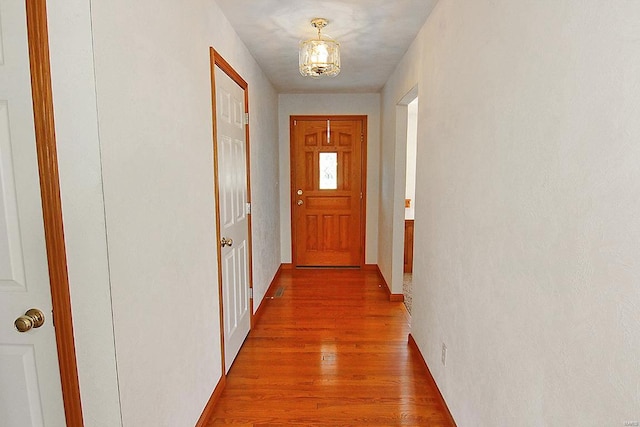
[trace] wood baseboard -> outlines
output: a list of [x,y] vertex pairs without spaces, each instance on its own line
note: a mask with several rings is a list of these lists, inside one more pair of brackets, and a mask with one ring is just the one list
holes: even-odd
[[375,268],[377,272],[381,282],[385,290],[390,297],[391,293],[390,288],[383,275],[378,265],[375,265]]
[[453,417],[438,387],[420,350],[415,340],[410,333],[408,336],[408,341],[409,345],[415,349],[420,359],[424,365],[426,369],[428,377],[428,381],[430,381],[438,392],[438,398],[444,408],[447,415],[449,421],[455,426],[457,426]]
[[215,388],[200,417],[195,427],[204,427],[209,424],[214,408],[220,397],[225,387],[226,383],[226,375],[223,374]]
[[370,270],[376,270],[384,288],[387,293],[390,302],[404,302],[404,294],[393,294],[389,286],[380,270],[378,265],[372,264],[365,265],[365,269]]
[[283,270],[293,270],[294,268],[292,263],[282,263],[280,267]]
[[389,298],[390,301],[393,302],[404,302],[404,295],[402,294],[394,294],[390,293]]
[[283,270],[291,270],[291,264],[281,264],[274,276],[266,292],[264,297],[255,313],[251,318],[251,328],[253,329],[263,314],[265,309],[266,305],[267,296],[271,295],[274,291],[275,287],[279,277]]

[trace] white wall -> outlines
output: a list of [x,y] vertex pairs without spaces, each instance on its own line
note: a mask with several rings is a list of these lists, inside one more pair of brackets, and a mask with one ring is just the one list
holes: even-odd
[[89,0],[70,0],[62,2],[48,2],[48,20],[55,121],[70,291],[72,299],[76,352],[84,421],[87,427],[112,427],[121,426],[111,307],[111,295],[109,279],[100,158],[90,19]]
[[405,219],[413,220],[415,213],[415,191],[417,142],[418,110],[418,98],[409,103],[407,107],[407,114],[408,118],[407,123],[406,161],[405,198],[411,200],[409,207],[405,208]]
[[[412,332],[459,426],[568,425],[619,425],[640,419],[640,367],[636,353],[640,343],[639,288],[640,212],[640,88],[637,77],[640,73],[640,3],[620,0],[609,2],[566,0],[549,7],[548,2],[476,1],[441,0],[382,94],[384,127],[394,123],[394,103],[417,82],[420,96],[414,284]],[[393,160],[382,155],[383,189],[392,186]],[[394,142],[386,129],[383,134],[383,153],[394,153]],[[382,220],[381,243],[390,238],[391,223]],[[439,362],[442,341],[449,347],[446,368]]]
[[280,224],[281,258],[283,263],[290,263],[292,259],[291,244],[291,222],[290,137],[289,120],[291,115],[367,115],[367,186],[365,263],[370,264],[375,264],[377,259],[378,237],[377,233],[379,194],[379,181],[378,170],[380,162],[380,94],[279,94],[279,116],[280,208]]
[[280,252],[280,218],[279,181],[278,97],[275,90],[244,45],[236,35],[231,25],[214,2],[210,2],[208,28],[210,33],[208,41],[234,68],[248,82],[249,88],[251,183],[252,209],[252,231],[254,310],[257,310],[281,263]]
[[[415,41],[397,67],[397,71],[389,78],[381,94],[381,132],[380,192],[378,242],[378,254],[377,263],[382,274],[390,288],[392,294],[402,294],[404,255],[404,223],[405,213],[404,202],[406,187],[406,166],[408,103],[415,98],[419,77],[419,61],[413,60],[419,42]],[[414,244],[414,266],[416,261]]]
[[277,94],[215,4],[204,0],[183,4],[175,3],[75,0],[49,6],[56,127],[60,154],[61,184],[80,382],[86,426],[194,425],[221,376],[221,362],[215,226],[209,46],[214,46],[249,83],[253,212],[254,279],[256,308],[279,265],[278,141]]

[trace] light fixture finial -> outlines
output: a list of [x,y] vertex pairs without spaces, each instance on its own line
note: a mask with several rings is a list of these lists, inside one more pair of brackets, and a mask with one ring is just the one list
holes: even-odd
[[323,28],[328,25],[328,20],[327,20],[323,18],[316,18],[311,21],[311,25],[319,31]]

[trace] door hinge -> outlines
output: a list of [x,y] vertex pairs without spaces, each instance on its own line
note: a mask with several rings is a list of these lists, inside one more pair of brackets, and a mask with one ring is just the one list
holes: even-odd
[[249,288],[249,298],[252,299],[253,299],[253,288]]
[[249,123],[249,113],[247,113],[249,112],[245,113],[245,125],[248,125]]
[[365,141],[364,140],[364,136],[365,135],[361,134],[361,142]]
[[297,126],[297,120],[294,120],[294,126]]
[[252,203],[248,202],[246,204],[246,213],[247,215],[251,215],[251,204]]

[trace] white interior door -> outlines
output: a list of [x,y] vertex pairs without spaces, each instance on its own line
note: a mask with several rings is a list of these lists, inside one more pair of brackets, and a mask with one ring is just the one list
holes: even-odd
[[244,98],[244,90],[216,65],[215,74],[218,187],[220,224],[222,282],[225,362],[226,372],[228,372],[250,329],[249,272],[249,227],[247,201],[246,142]]
[[[25,0],[0,0],[0,425],[10,427],[27,427],[34,426],[65,427],[65,421],[52,315],[52,307],[45,244],[34,129],[26,23]],[[14,326],[14,321],[32,307],[43,311],[45,320],[43,326],[20,333]]]

